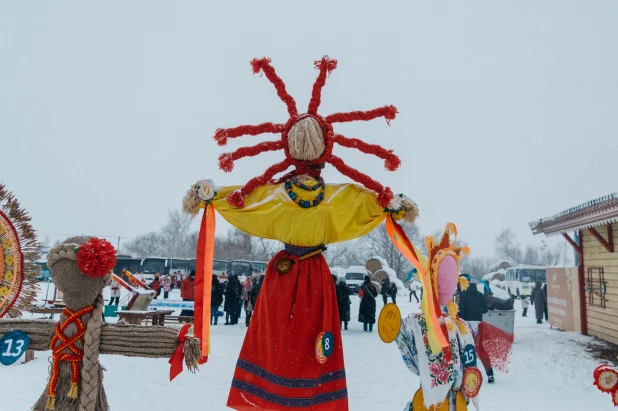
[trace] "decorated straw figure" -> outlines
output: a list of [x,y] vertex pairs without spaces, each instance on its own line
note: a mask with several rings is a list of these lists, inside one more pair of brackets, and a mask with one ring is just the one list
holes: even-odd
[[194,370],[200,357],[199,340],[186,336],[186,328],[179,333],[177,329],[165,327],[148,327],[108,324],[102,324],[103,299],[101,291],[109,284],[112,270],[116,262],[116,251],[108,241],[95,238],[75,237],[69,239],[49,252],[47,257],[54,284],[62,292],[66,307],[58,323],[48,320],[23,320],[19,319],[0,321],[0,337],[10,331],[17,330],[30,334],[31,349],[40,350],[52,349],[49,383],[32,409],[36,411],[54,410],[61,411],[105,411],[109,408],[102,382],[102,368],[98,360],[101,353],[145,357],[173,357],[171,375],[172,379],[182,368],[183,355],[189,369]]
[[12,318],[19,317],[30,305],[36,298],[37,285],[34,262],[37,258],[37,250],[39,246],[36,239],[36,234],[30,224],[31,219],[20,206],[18,201],[11,193],[7,191],[4,185],[0,183],[0,318]]
[[478,409],[478,396],[483,378],[477,366],[477,355],[479,360],[489,358],[499,370],[506,370],[513,340],[511,335],[486,323],[466,322],[457,317],[458,307],[452,300],[458,283],[464,291],[468,286],[467,279],[458,275],[459,260],[468,252],[467,247],[457,247],[455,239],[451,240],[451,236],[456,237],[457,232],[454,224],[447,224],[444,234],[438,242],[432,237],[427,238],[428,259],[424,258],[414,246],[399,235],[400,227],[392,227],[387,221],[388,230],[396,245],[415,266],[424,289],[421,305],[423,313],[413,313],[402,320],[396,340],[404,361],[410,370],[420,376],[421,386],[404,411],[443,410],[466,410],[470,399]]
[[613,404],[616,407],[618,407],[618,371],[614,368],[607,364],[601,364],[595,369],[593,373],[594,381],[594,385],[601,391],[610,395],[611,395]]
[[[241,148],[219,158],[220,167],[227,172],[233,169],[235,161],[267,151],[282,150],[284,159],[241,187],[218,187],[210,180],[202,180],[191,187],[183,203],[185,212],[195,216],[201,208],[205,208],[198,244],[196,298],[196,335],[202,336],[202,352],[208,351],[210,281],[214,241],[214,212],[215,208],[232,225],[252,235],[282,241],[286,247],[269,262],[258,301],[237,364],[227,406],[239,410],[254,408],[273,410],[289,409],[346,411],[348,407],[345,372],[335,290],[330,271],[322,254],[326,244],[350,240],[367,234],[387,218],[414,221],[418,213],[416,205],[404,195],[393,195],[392,191],[361,172],[350,167],[333,153],[335,143],[377,156],[384,161],[385,168],[394,172],[401,162],[392,151],[335,133],[333,123],[365,121],[383,117],[389,122],[398,112],[392,105],[377,109],[321,116],[318,112],[326,76],[337,67],[337,61],[326,57],[314,63],[319,72],[306,113],[301,113],[267,58],[252,60],[253,73],[263,73],[274,85],[288,112],[288,121],[217,130],[214,138],[222,146],[231,138],[268,133],[281,134],[278,140]],[[326,163],[360,184],[326,184],[320,174]],[[291,167],[292,171],[278,178],[274,177]]]

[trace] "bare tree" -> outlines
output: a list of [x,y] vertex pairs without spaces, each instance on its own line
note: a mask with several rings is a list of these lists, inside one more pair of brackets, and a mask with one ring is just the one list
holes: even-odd
[[359,252],[359,242],[355,240],[329,245],[327,251],[323,254],[329,266],[334,267],[338,266],[343,267],[347,267],[353,265],[362,265],[367,258]]
[[187,247],[188,243],[188,234],[191,223],[191,217],[177,210],[168,210],[168,221],[161,231],[161,235],[164,240],[164,254],[173,257],[190,257],[191,254]]
[[[361,238],[360,243],[363,254],[367,259],[373,256],[379,256],[385,259],[389,265],[397,274],[398,278],[405,279],[407,273],[413,268],[407,260],[399,251],[392,242],[383,224],[382,224],[365,236]],[[417,226],[413,224],[403,224],[402,228],[412,243],[416,245],[421,243],[421,236]]]
[[522,264],[531,265],[540,265],[539,251],[538,249],[531,245],[527,245],[525,248],[524,254],[521,262]]
[[137,237],[133,240],[127,243],[124,247],[127,251],[137,257],[160,256],[164,253],[164,238],[159,234],[155,232],[151,232]]
[[282,249],[282,243],[277,241],[252,236],[250,246],[251,244],[251,260],[258,261],[269,261],[278,251]]
[[510,228],[506,228],[500,232],[496,238],[495,247],[495,252],[497,257],[511,261],[515,263],[520,263],[522,260],[522,252],[520,246],[517,242],[514,232]]
[[490,271],[491,260],[485,257],[473,257],[467,256],[460,261],[460,272],[463,274],[468,274],[474,277],[481,278]]
[[248,260],[252,259],[252,255],[251,236],[235,228],[231,228],[224,234],[216,237],[215,242],[215,258],[225,260]]

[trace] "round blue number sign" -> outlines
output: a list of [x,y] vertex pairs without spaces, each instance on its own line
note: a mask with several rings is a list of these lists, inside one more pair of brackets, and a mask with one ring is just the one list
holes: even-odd
[[475,367],[477,362],[477,358],[475,349],[473,345],[471,344],[467,344],[469,345],[466,345],[462,353],[462,360],[466,368],[469,367]]
[[4,335],[0,341],[0,363],[4,365],[10,365],[14,363],[24,354],[28,347],[30,342],[30,338],[26,332],[15,330]]
[[334,339],[333,335],[329,332],[326,332],[323,337],[322,339],[322,343],[324,356],[329,357],[333,352],[334,346]]

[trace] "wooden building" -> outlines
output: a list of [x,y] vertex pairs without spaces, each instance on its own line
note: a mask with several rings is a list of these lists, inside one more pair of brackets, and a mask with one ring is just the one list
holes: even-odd
[[[577,253],[578,274],[580,287],[579,291],[580,301],[584,302],[580,307],[581,329],[583,334],[591,335],[618,345],[618,249],[615,245],[615,238],[618,238],[618,192],[564,211],[554,216],[530,223],[533,234],[544,234],[548,236],[562,235],[575,249]],[[573,239],[569,233],[574,233]]]

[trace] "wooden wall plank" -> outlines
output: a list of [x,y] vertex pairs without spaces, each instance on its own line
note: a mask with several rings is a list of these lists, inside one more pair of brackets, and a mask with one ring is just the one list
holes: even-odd
[[616,344],[618,344],[618,332],[603,327],[599,327],[593,324],[592,323],[592,328],[589,328],[588,333],[589,335],[594,336],[606,341]]

